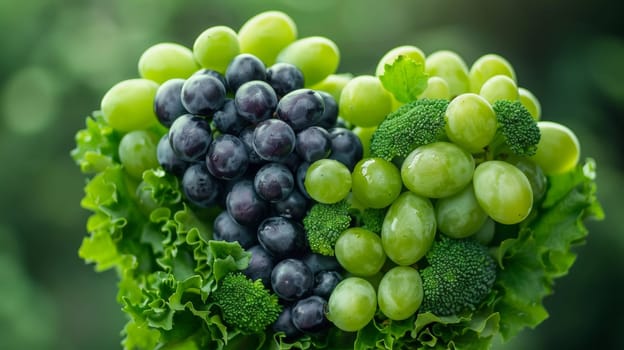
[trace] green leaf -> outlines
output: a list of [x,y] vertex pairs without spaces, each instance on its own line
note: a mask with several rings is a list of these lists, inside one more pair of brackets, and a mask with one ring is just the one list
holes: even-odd
[[121,136],[114,131],[105,121],[100,112],[94,112],[92,117],[86,118],[86,125],[85,129],[78,131],[75,138],[76,146],[70,153],[75,162],[78,164],[83,173],[93,173],[100,172],[118,162],[117,150]]
[[379,77],[385,89],[392,93],[398,101],[406,103],[417,99],[420,94],[427,88],[428,75],[426,73],[423,64],[414,60],[407,56],[401,55],[390,65],[386,63],[384,74]]
[[244,269],[248,266],[251,255],[242,248],[238,242],[216,241],[211,241],[208,243],[209,251],[209,259],[212,263],[212,273],[216,281],[218,281],[228,273]]
[[122,332],[125,336],[122,344],[125,350],[143,350],[154,349],[158,343],[160,336],[160,332],[149,327],[146,322],[141,323],[137,323],[133,321],[129,321],[124,328]]

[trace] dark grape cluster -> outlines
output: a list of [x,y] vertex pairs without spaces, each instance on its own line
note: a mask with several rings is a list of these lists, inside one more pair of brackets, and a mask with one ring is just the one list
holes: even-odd
[[157,159],[164,170],[180,178],[183,192],[189,204],[202,208],[220,206],[223,211],[215,218],[213,239],[237,242],[252,255],[244,274],[254,280],[259,279],[279,297],[285,309],[273,326],[275,331],[282,331],[291,339],[305,333],[315,333],[329,326],[325,313],[327,301],[333,289],[342,279],[342,269],[335,258],[315,254],[310,251],[302,221],[313,202],[308,195],[304,186],[306,170],[312,162],[326,158],[338,160],[351,169],[362,156],[362,145],[358,137],[349,129],[339,126],[337,103],[329,93],[305,88],[303,73],[292,64],[279,63],[267,68],[256,56],[241,53],[231,61],[224,75],[212,70],[202,69],[187,79],[171,79],[160,86],[155,98],[154,109],[160,122],[170,129],[157,146]]

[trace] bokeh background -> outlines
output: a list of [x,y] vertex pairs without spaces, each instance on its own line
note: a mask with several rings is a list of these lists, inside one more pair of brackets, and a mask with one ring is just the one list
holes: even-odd
[[427,53],[449,48],[462,55],[469,65],[482,54],[493,52],[504,56],[514,64],[520,85],[532,90],[542,102],[543,118],[564,123],[575,130],[583,146],[582,155],[597,159],[599,194],[607,215],[606,221],[589,223],[590,235],[587,244],[578,248],[578,258],[569,275],[557,281],[555,294],[546,300],[551,317],[535,330],[527,330],[501,349],[624,349],[624,301],[624,237],[622,208],[624,104],[624,26],[620,20],[624,7],[619,0],[568,1],[560,0],[407,0],[221,1],[199,0],[0,0],[0,349],[120,349],[120,331],[125,320],[115,299],[117,279],[113,272],[98,274],[76,256],[82,239],[87,212],[78,207],[85,180],[69,157],[76,131],[84,126],[84,117],[99,106],[100,97],[116,82],[137,76],[137,60],[143,50],[160,41],[174,41],[191,47],[196,36],[209,26],[221,24],[237,29],[246,19],[263,10],[278,9],[287,12],[297,22],[300,36],[323,35],[332,38],[343,52],[339,71],[371,75],[378,60],[388,49],[405,44],[417,45]]

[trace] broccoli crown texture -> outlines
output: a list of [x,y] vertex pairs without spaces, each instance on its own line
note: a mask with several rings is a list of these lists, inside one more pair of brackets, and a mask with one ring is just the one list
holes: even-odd
[[349,213],[350,204],[345,200],[331,204],[317,203],[313,205],[306,216],[303,220],[303,224],[306,232],[308,242],[310,247],[313,252],[324,255],[333,256],[335,244],[341,233],[349,227],[351,222],[351,217]]
[[519,101],[503,100],[497,100],[492,106],[496,114],[498,126],[497,135],[492,143],[495,153],[500,153],[497,143],[506,145],[509,150],[519,156],[530,156],[535,154],[541,135],[537,123],[532,117],[530,113]]
[[282,309],[278,302],[278,297],[268,291],[260,280],[253,281],[241,273],[228,273],[221,281],[218,287],[212,294],[212,298],[215,303],[221,310],[225,323],[238,328],[244,332],[255,333],[263,331],[268,326],[275,322],[281,312]]
[[359,226],[375,233],[380,234],[383,224],[387,210],[387,208],[366,208],[363,210],[359,211],[358,218]]
[[392,162],[395,158],[402,159],[408,156],[411,151],[420,146],[437,141],[445,137],[445,122],[444,115],[449,102],[444,99],[420,99],[407,104],[390,114],[381,122],[372,136],[370,148],[372,156],[379,157]]
[[457,314],[467,309],[472,311],[490,293],[496,277],[496,264],[485,246],[472,239],[453,239],[443,236],[440,240],[436,241],[426,256],[429,266],[425,267],[421,272],[423,283],[424,299],[421,307],[421,311],[430,311],[439,316],[447,316]]

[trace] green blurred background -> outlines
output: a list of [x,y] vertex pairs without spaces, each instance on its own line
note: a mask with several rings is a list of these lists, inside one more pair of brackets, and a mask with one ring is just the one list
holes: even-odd
[[160,41],[175,41],[191,47],[196,36],[209,26],[221,24],[237,29],[248,18],[262,10],[279,9],[291,15],[298,24],[300,36],[321,35],[334,39],[342,51],[341,73],[372,74],[379,58],[390,48],[405,44],[417,45],[427,53],[448,48],[460,53],[469,65],[480,55],[491,52],[503,55],[514,64],[520,85],[533,91],[542,102],[543,118],[564,123],[575,130],[583,146],[583,155],[597,159],[599,194],[607,215],[606,221],[589,223],[590,235],[587,244],[578,248],[578,260],[569,275],[557,281],[555,294],[545,300],[551,315],[537,330],[525,330],[517,339],[499,349],[624,349],[624,303],[621,296],[624,288],[624,239],[621,210],[623,173],[624,71],[624,26],[620,25],[624,7],[619,0],[570,1],[556,0],[400,0],[388,1],[366,0],[261,1],[157,0],[4,0],[0,5],[0,349],[118,349],[124,317],[115,299],[117,279],[113,272],[97,274],[77,256],[88,214],[78,206],[85,181],[68,155],[74,144],[74,133],[84,125],[84,117],[99,106],[100,97],[117,81],[137,76],[137,59],[146,48]]

